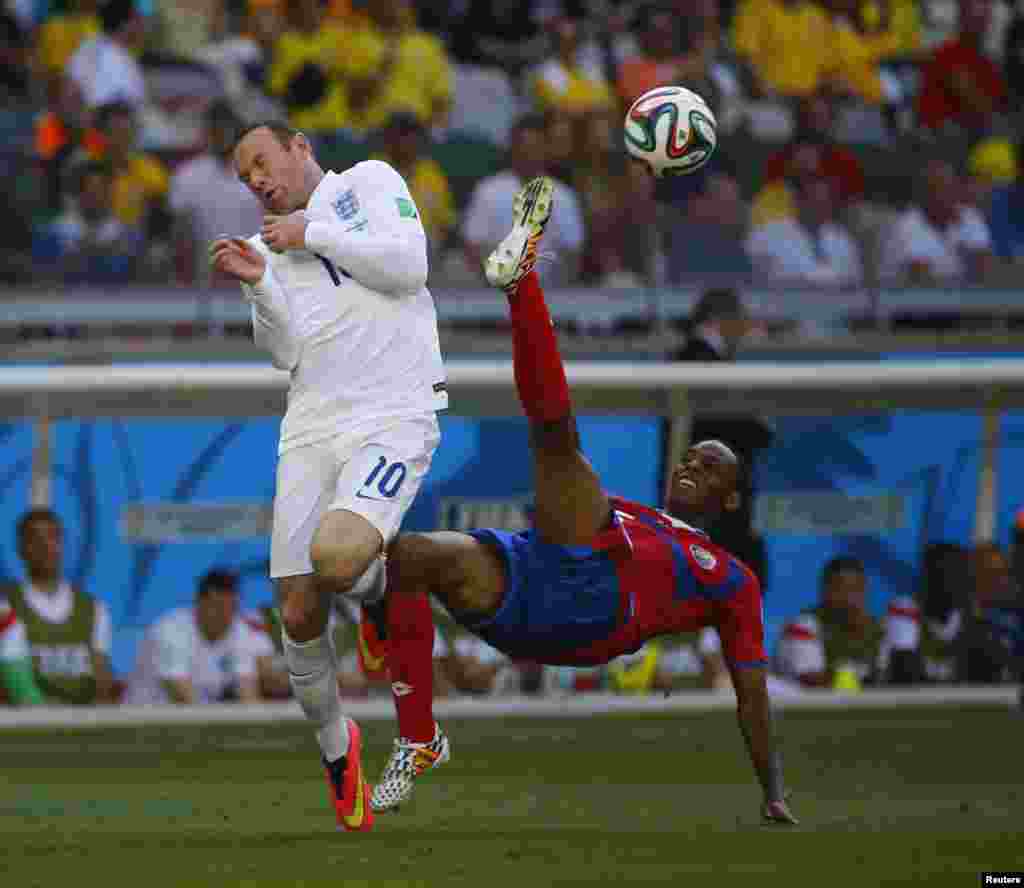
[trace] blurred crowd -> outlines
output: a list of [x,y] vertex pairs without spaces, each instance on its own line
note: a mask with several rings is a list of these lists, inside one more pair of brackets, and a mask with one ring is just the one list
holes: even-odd
[[[228,154],[238,127],[258,119],[284,118],[310,135],[325,166],[339,168],[371,155],[387,159],[407,177],[431,241],[434,287],[481,285],[480,260],[504,232],[511,195],[524,178],[547,172],[560,181],[548,247],[559,259],[546,270],[553,283],[626,287],[671,285],[718,275],[827,289],[893,284],[1000,283],[1019,270],[1024,251],[1024,195],[1019,176],[1020,99],[1024,91],[1024,9],[1002,0],[524,0],[58,0],[5,0],[0,17],[0,196],[13,211],[0,253],[0,282],[53,284],[210,283],[204,247],[217,233],[248,235],[258,229],[261,209],[234,176]],[[706,173],[655,183],[625,157],[620,134],[624,110],[641,92],[666,83],[686,84],[706,97],[719,119],[719,151]]]
[[[35,508],[21,517],[15,534],[24,577],[0,585],[0,701],[16,705],[65,704],[193,704],[287,699],[290,694],[276,609],[270,604],[250,613],[240,609],[239,577],[230,570],[212,569],[198,579],[193,603],[167,612],[148,628],[137,647],[135,667],[121,676],[112,672],[110,654],[115,628],[106,605],[69,581],[63,571],[63,525],[54,512]],[[814,688],[854,694],[867,686],[965,683],[994,685],[1024,680],[1024,523],[1020,521],[1011,554],[990,543],[969,550],[947,543],[934,544],[925,551],[918,595],[890,600],[881,615],[873,615],[868,608],[868,577],[864,564],[850,555],[834,558],[824,566],[818,591],[807,590],[817,601],[787,622],[773,651],[771,689],[777,696]],[[516,694],[561,695],[603,691],[630,694],[730,688],[730,677],[714,629],[652,640],[637,652],[595,669],[548,667],[513,660],[460,629],[438,608],[434,652],[435,693],[438,697]],[[333,619],[340,691],[348,698],[387,697],[391,691],[385,664],[372,662],[357,643],[358,607],[347,599],[339,599]]]

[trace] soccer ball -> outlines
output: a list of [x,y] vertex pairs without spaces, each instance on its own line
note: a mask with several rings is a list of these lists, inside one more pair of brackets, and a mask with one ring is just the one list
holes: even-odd
[[666,86],[653,89],[640,96],[630,107],[624,122],[624,137],[626,149],[632,157],[645,163],[656,177],[690,174],[704,166],[713,154],[717,144],[716,120],[708,105],[698,94],[679,86]]

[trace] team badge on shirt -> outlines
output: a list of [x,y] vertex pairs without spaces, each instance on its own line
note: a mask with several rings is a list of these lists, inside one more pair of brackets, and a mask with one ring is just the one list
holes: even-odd
[[699,566],[707,571],[711,571],[715,569],[717,565],[717,560],[711,552],[696,544],[691,544],[689,548],[691,554]]
[[400,217],[405,218],[417,218],[417,212],[414,203],[409,199],[402,197],[398,197],[396,200]]
[[332,206],[339,218],[343,221],[349,221],[354,219],[359,215],[360,209],[360,205],[357,197],[353,189],[348,189],[340,194],[333,202]]

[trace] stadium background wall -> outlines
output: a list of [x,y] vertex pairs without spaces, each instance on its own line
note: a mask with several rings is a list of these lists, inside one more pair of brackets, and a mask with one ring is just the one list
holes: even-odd
[[[66,561],[68,575],[108,603],[117,626],[114,669],[129,670],[140,631],[166,610],[191,601],[196,577],[212,564],[229,565],[242,572],[244,605],[252,607],[270,600],[267,536],[278,423],[272,419],[238,422],[206,420],[59,421],[54,426],[53,504],[68,525]],[[914,592],[921,548],[937,540],[968,543],[972,532],[982,420],[975,413],[895,413],[874,415],[776,419],[776,442],[758,463],[759,515],[768,545],[770,580],[766,610],[771,641],[785,618],[816,599],[818,574],[826,560],[842,551],[859,556],[868,566],[872,610],[879,613],[890,596]],[[411,529],[499,524],[514,527],[526,522],[531,485],[526,422],[521,419],[480,420],[443,416],[443,439],[428,481],[405,523]],[[611,491],[641,501],[655,501],[660,485],[660,419],[587,416],[581,422],[584,447]],[[32,435],[28,423],[0,424],[0,575],[21,575],[13,539],[15,520],[28,504]],[[1024,504],[1019,452],[1024,445],[1024,411],[1005,415],[999,463],[997,540],[1006,542],[1016,509]]]

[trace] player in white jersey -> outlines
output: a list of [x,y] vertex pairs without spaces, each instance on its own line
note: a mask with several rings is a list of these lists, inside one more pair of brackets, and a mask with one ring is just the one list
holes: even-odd
[[271,568],[280,604],[283,646],[294,692],[316,729],[340,827],[365,830],[373,823],[360,761],[360,734],[355,722],[342,716],[335,676],[337,658],[327,630],[331,599],[339,592],[380,598],[383,584],[382,552],[396,532],[427,471],[440,437],[435,413],[448,405],[433,302],[427,287],[427,238],[405,180],[387,163],[366,160],[339,174],[322,171],[304,134],[279,124],[260,124],[243,131],[232,154],[239,175],[267,212],[260,234],[248,240],[221,238],[210,247],[213,266],[240,281],[252,307],[255,340],[270,351],[275,365],[292,373],[287,412],[282,423],[271,551]]
[[256,659],[274,653],[270,637],[249,625],[239,614],[237,577],[229,572],[213,569],[200,580],[195,606],[174,610],[160,618],[147,632],[140,646],[135,669],[129,681],[125,702],[132,704],[192,703],[210,703],[228,700],[255,702],[262,699]]

